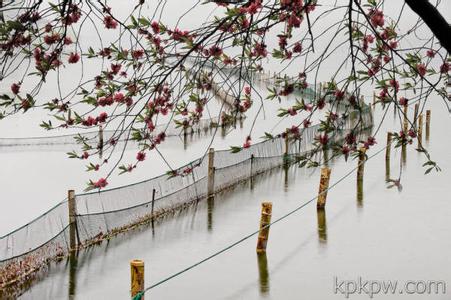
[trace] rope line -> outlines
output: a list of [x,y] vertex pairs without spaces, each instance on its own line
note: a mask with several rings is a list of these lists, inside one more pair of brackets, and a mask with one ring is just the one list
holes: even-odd
[[[231,244],[218,251],[203,259],[165,278],[146,288],[142,291],[136,294],[131,300],[140,300],[145,293],[154,288],[194,268],[223,253],[238,245],[257,234],[261,231],[259,229],[245,236]],[[322,192],[293,210],[283,215],[262,228],[263,229],[275,224],[287,218],[300,210],[317,199],[319,195],[327,192],[342,182],[353,173],[357,170],[360,165],[365,163],[379,154],[389,146],[387,145],[382,148],[362,162],[357,164],[357,166],[352,169],[338,180]]]

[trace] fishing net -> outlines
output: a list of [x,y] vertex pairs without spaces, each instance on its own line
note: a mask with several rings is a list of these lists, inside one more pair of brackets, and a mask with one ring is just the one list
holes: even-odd
[[[82,248],[129,229],[152,220],[157,216],[178,210],[207,196],[209,155],[207,154],[167,174],[127,186],[103,191],[75,195],[76,216],[74,224],[78,248]],[[64,200],[44,214],[26,225],[0,238],[0,287],[11,283],[46,266],[48,262],[65,256],[70,251],[69,236],[69,223],[68,200]],[[280,166],[286,163],[287,159],[295,158],[314,150],[316,146],[314,142],[320,131],[320,124],[299,130],[300,139],[287,140],[281,135],[255,144],[236,153],[226,150],[214,151],[214,192],[219,192],[256,175]],[[349,131],[358,128],[360,132],[371,127],[373,122],[369,107],[360,112],[351,112],[348,117],[335,120],[340,129],[334,131],[331,140],[341,141]],[[49,138],[48,142],[72,142],[69,136]],[[211,119],[205,125],[212,123]]]
[[[76,145],[78,140],[82,135],[88,145],[95,147],[100,144],[100,130],[95,131],[91,131],[74,134],[59,135],[43,137],[8,138],[0,138],[0,149],[6,149],[24,146],[38,146],[41,150],[43,146],[70,145]],[[197,133],[207,133],[209,128],[214,128],[220,125],[218,116],[207,119],[202,119],[190,127],[185,129],[179,127],[173,122],[165,124],[158,124],[155,128],[154,132],[157,134],[164,131],[168,137],[186,135]],[[123,142],[129,140],[131,131],[130,129],[125,130],[119,129],[117,130],[103,130],[101,134],[103,142],[107,142],[114,139],[117,142]]]

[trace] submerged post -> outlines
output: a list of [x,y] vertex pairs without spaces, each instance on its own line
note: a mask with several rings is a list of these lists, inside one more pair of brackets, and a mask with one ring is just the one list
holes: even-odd
[[77,246],[76,243],[76,209],[75,198],[75,194],[74,190],[68,190],[68,201],[69,221],[69,241],[70,251],[75,251]]
[[430,135],[430,126],[431,116],[431,112],[430,110],[426,110],[426,139],[428,142]]
[[329,187],[329,183],[330,179],[331,169],[327,167],[325,167],[321,169],[321,173],[319,189],[317,200],[317,209],[324,209],[325,205],[326,205],[327,193]]
[[214,157],[215,151],[214,153],[214,148],[210,148],[209,150],[208,157],[208,177],[207,196],[209,197],[213,196],[214,192],[214,180],[215,174],[214,161]]
[[261,218],[260,225],[260,229],[257,242],[257,246],[256,250],[258,254],[259,253],[266,252],[267,243],[269,234],[269,229],[270,229],[269,225],[271,221],[272,209],[272,203],[270,202],[263,202],[262,205]]
[[[131,278],[131,297],[135,297],[138,293],[141,293],[144,289],[144,262],[141,260],[133,260],[130,262]],[[141,296],[140,300],[144,300],[144,296]]]

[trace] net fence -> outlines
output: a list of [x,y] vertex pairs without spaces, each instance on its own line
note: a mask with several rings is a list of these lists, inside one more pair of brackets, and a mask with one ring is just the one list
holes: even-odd
[[[76,216],[72,224],[69,217],[68,199],[63,200],[47,212],[24,226],[0,238],[0,287],[5,286],[46,266],[49,262],[65,256],[71,249],[69,233],[70,227],[75,228],[76,233],[77,247],[81,249],[111,236],[152,220],[156,217],[182,208],[208,196],[209,155],[208,153],[172,172],[173,177],[167,174],[127,186],[103,191],[75,195]],[[317,147],[315,140],[321,129],[320,124],[300,130],[300,139],[287,140],[281,135],[255,144],[236,153],[226,150],[215,151],[212,165],[214,169],[214,192],[216,193],[250,178],[255,175],[285,164],[287,158],[294,158],[312,151]],[[373,124],[372,114],[367,106],[362,113],[350,112],[349,117],[336,119],[339,130],[334,131],[330,141],[341,141],[350,130],[358,127],[361,133]]]
[[[78,140],[82,135],[88,145],[93,146],[97,146],[100,142],[99,130],[94,131],[90,131],[73,134],[68,134],[62,135],[33,137],[15,138],[0,138],[0,148],[4,148],[26,146],[44,146],[67,145],[76,145]],[[223,125],[219,117],[212,117],[214,118],[202,119],[185,129],[172,122],[169,123],[156,125],[154,132],[157,134],[164,131],[167,137],[206,132],[208,129]],[[119,128],[116,130],[103,130],[101,133],[103,141],[109,141],[114,140],[117,142],[122,142],[130,140],[131,132],[130,128],[125,130]]]

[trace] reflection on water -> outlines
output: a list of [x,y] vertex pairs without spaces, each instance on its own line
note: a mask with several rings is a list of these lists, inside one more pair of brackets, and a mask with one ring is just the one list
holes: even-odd
[[317,209],[317,216],[318,230],[318,234],[319,242],[323,244],[327,242],[327,225],[326,214],[325,209]]
[[270,280],[268,268],[268,264],[266,252],[262,252],[257,254],[258,267],[259,273],[259,277],[260,293],[263,297],[264,296],[268,294],[270,289]]
[[289,180],[289,175],[288,170],[289,172],[289,167],[290,166],[286,165],[284,167],[284,191],[287,192],[288,192]]
[[405,169],[405,167],[407,164],[407,151],[406,146],[404,143],[402,146],[401,154],[402,160],[402,164],[401,164]]
[[364,195],[363,188],[363,176],[361,177],[357,177],[357,206],[361,208],[362,206],[363,208],[363,199]]
[[74,299],[76,290],[77,275],[78,257],[78,251],[74,251],[70,254],[69,259],[69,278],[68,291],[69,299]]
[[208,231],[212,231],[213,227],[213,221],[214,203],[214,196],[210,196],[207,200],[207,225]]

